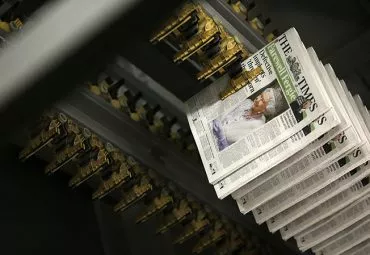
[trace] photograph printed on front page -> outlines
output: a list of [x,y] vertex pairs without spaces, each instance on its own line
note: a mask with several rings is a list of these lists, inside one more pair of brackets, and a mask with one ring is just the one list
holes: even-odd
[[[211,121],[210,125],[212,130],[215,143],[220,152],[232,144],[238,141],[257,128],[262,126],[285,111],[289,108],[288,104],[280,87],[276,79],[267,86],[261,89],[251,96],[240,103],[234,108],[222,115]],[[311,101],[303,99],[304,103],[299,111],[302,115],[305,108],[306,110],[311,103]]]

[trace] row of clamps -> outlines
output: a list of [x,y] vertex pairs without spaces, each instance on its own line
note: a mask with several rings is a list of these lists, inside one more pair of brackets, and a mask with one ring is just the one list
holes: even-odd
[[[259,242],[253,241],[251,237],[226,219],[216,214],[213,210],[197,201],[193,197],[178,189],[176,185],[164,179],[153,170],[142,165],[131,156],[124,153],[110,143],[102,140],[95,134],[64,114],[56,112],[51,112],[43,115],[29,130],[29,142],[19,154],[20,159],[25,160],[36,154],[41,155],[47,151],[46,155],[53,155],[46,167],[45,173],[50,175],[59,171],[66,171],[74,176],[69,181],[70,188],[76,188],[85,183],[95,186],[96,188],[92,195],[92,199],[104,199],[112,194],[117,201],[112,210],[120,214],[139,202],[144,203],[145,209],[136,216],[136,224],[143,223],[154,217],[159,218],[159,224],[156,230],[156,234],[161,235],[175,228],[182,226],[182,230],[174,240],[174,244],[182,244],[191,239],[198,239],[192,253],[198,254],[209,248],[215,249],[215,254],[241,254],[245,251],[251,253],[258,250]],[[89,182],[90,178],[95,181]]]
[[181,8],[154,34],[150,40],[154,44],[167,40],[177,45],[180,49],[175,55],[173,59],[175,63],[183,62],[190,57],[203,67],[196,77],[200,82],[214,76],[219,76],[228,73],[230,78],[229,86],[220,94],[220,98],[224,99],[242,88],[263,72],[261,68],[250,70],[243,70],[241,64],[249,55],[249,53],[244,45],[234,36],[229,33],[223,26],[207,13],[199,4],[187,3]]
[[279,36],[278,30],[274,28],[270,18],[265,16],[258,7],[258,2],[256,5],[256,1],[240,0],[227,0],[228,3],[233,11],[243,19],[259,34],[264,37],[267,42],[271,42],[272,41]]
[[115,81],[107,76],[105,79],[95,83],[87,83],[90,91],[110,102],[112,106],[128,115],[134,122],[139,122],[151,132],[175,143],[180,149],[189,153],[197,158],[199,157],[194,140],[189,130],[182,127],[177,121],[176,117],[170,117],[165,114],[159,105],[150,105],[142,93],[133,91],[129,87],[125,85],[125,80],[123,79]]

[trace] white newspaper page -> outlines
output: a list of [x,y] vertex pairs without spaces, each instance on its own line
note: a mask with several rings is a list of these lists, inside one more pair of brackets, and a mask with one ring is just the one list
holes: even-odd
[[[331,140],[348,127],[345,122],[341,122],[340,124],[323,135],[307,146],[302,150],[296,153],[292,156],[282,162],[251,181],[239,189],[232,193],[232,197],[235,199],[239,198],[261,185],[268,180],[272,178],[278,174],[285,169],[302,159],[313,151],[319,148]],[[239,179],[236,175],[240,170],[237,171],[225,179],[226,180],[235,175],[235,182]],[[325,120],[329,120],[329,116],[327,116],[331,111],[327,112]],[[246,171],[246,175],[251,173]]]
[[[349,172],[352,167],[347,165],[353,165],[354,162],[350,162],[349,157],[343,157],[333,163],[329,166],[315,173],[311,176],[303,181],[297,184],[280,194],[276,196],[262,205],[253,210],[253,213],[257,223],[260,224],[277,215],[292,206],[306,198],[314,194],[327,185]],[[358,165],[358,162],[355,163]]]
[[370,217],[368,216],[366,217],[347,228],[334,235],[318,245],[312,247],[312,251],[317,254],[328,255],[337,255],[342,253],[350,249],[366,240],[370,237]]
[[[359,132],[366,141],[361,150],[357,149],[347,156],[349,157],[344,157],[329,167],[316,173],[309,178],[287,190],[266,203],[263,208],[257,208],[258,212],[263,212],[259,214],[255,214],[256,222],[261,223],[273,217],[272,221],[279,225],[280,228],[283,227],[279,213],[288,208],[289,208],[288,212],[291,212],[292,214],[285,215],[285,221],[282,222],[286,225],[287,224],[286,220],[292,221],[301,215],[296,211],[299,207],[299,202],[315,193],[348,172],[369,160],[370,160],[370,144],[368,138],[370,138],[370,134],[357,108],[357,106],[352,103],[349,107],[353,108],[360,125],[356,127]],[[313,62],[318,71],[325,82],[330,95],[339,98],[339,97],[334,88],[322,64],[318,60],[314,51],[310,48],[308,51],[313,60]],[[303,204],[307,206],[315,204],[312,196],[309,205],[303,200]],[[321,193],[321,197],[328,199],[328,189],[326,193]],[[345,109],[342,103],[338,102],[341,106],[340,111],[345,112]],[[337,194],[340,189],[331,189],[332,193]],[[332,77],[334,82],[337,77]],[[356,158],[350,155],[358,155]],[[352,98],[349,94],[348,96],[352,101]],[[275,232],[278,229],[274,228]],[[338,162],[340,166],[338,168]]]
[[[342,168],[350,169],[350,172],[339,178],[310,196],[305,199],[300,201],[282,212],[272,217],[267,221],[267,225],[269,229],[273,233],[287,225],[291,222],[323,203],[349,188],[355,184],[356,182],[360,181],[370,175],[370,164],[367,162],[360,166],[356,166],[360,161],[357,160],[358,157],[364,159],[366,155],[359,148],[338,161],[338,163],[343,162],[344,164]],[[347,169],[343,171],[348,172]]]
[[[304,150],[297,152],[299,158],[302,153],[305,155],[315,149],[316,149],[337,135],[337,130],[342,129],[344,125],[335,126],[339,124],[340,119],[334,109],[330,109],[330,110],[299,132],[274,148],[253,160],[221,181],[214,185],[217,196],[222,199],[229,195],[233,192],[247,185],[244,184],[262,176],[267,173],[271,173],[273,168],[280,168],[283,166],[276,166],[270,169],[273,166],[279,163],[286,165],[291,161],[291,155],[295,153],[297,149],[305,148]],[[316,139],[319,135],[323,139]]]
[[323,146],[311,153],[298,162],[280,172],[279,174],[269,180],[243,196],[237,200],[238,206],[241,212],[245,214],[252,210],[256,209],[257,210],[253,213],[258,215],[268,211],[268,208],[264,204],[276,196],[282,193],[298,183],[304,180],[312,175],[316,172],[326,167],[341,154],[345,153],[352,148],[358,143],[358,135],[352,126],[338,135]]
[[370,253],[370,239],[369,239],[365,241],[348,250],[341,254],[342,255],[369,255]]
[[295,237],[299,248],[303,251],[307,250],[348,227],[367,216],[370,214],[370,196],[368,193],[366,196],[354,202],[354,203],[327,219],[322,223],[318,225],[314,226],[310,228],[302,234]]
[[279,230],[283,239],[286,240],[298,234],[303,232],[333,214],[339,211],[358,199],[370,192],[370,185],[368,185],[368,177],[365,178],[343,191],[301,216]]
[[209,182],[213,184],[221,180],[252,160],[281,143],[301,130],[327,111],[332,107],[331,102],[319,87],[323,87],[320,79],[316,73],[312,71],[312,64],[302,45],[301,41],[295,29],[290,29],[275,40],[243,62],[243,70],[250,70],[259,66],[263,69],[264,73],[255,78],[249,85],[224,100],[219,100],[219,94],[228,85],[226,79],[222,79],[209,86],[193,97],[186,104],[189,124],[201,156]]
[[[325,85],[325,88],[333,105],[341,120],[341,124],[335,127],[325,138],[331,137],[327,141],[333,138],[330,134],[338,135],[352,123],[350,118],[343,105],[334,87],[335,86],[339,86],[339,80],[334,76],[331,80],[324,67],[318,59],[313,49],[309,47],[308,53],[317,72]],[[283,169],[288,167],[300,160],[311,152],[317,149],[319,144],[325,139],[320,140],[322,141],[317,141],[311,144],[304,149],[281,164],[274,167],[268,171],[257,177],[240,188],[232,194],[233,198],[236,199],[240,198],[266,181],[277,175],[279,169]],[[242,169],[234,173],[232,177],[231,175],[222,182],[223,189],[228,189],[228,187],[223,187],[233,185],[234,189],[238,187],[235,183],[244,183],[243,180],[250,180],[253,176],[254,171],[251,169],[246,167],[246,169]],[[266,167],[270,165],[268,161],[267,163],[261,165]],[[217,187],[215,187],[216,191],[217,193]]]

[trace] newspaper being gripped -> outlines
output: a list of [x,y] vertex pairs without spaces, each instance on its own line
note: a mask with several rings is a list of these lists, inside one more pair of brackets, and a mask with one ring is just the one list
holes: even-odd
[[370,214],[370,194],[368,194],[360,199],[356,201],[342,210],[320,223],[307,229],[302,233],[296,236],[295,238],[297,242],[298,246],[301,251],[305,251],[336,234],[341,231],[349,227],[362,219],[366,217]]
[[315,254],[324,255],[336,255],[348,250],[357,245],[360,244],[370,238],[370,216],[368,216],[349,227],[332,236],[319,244],[313,247],[312,246],[312,250]]
[[[370,166],[367,162],[360,166],[353,169],[353,164],[346,162],[357,161],[356,158],[359,157],[365,158],[364,153],[358,148],[353,152],[348,155],[344,159],[346,163],[344,166],[349,168],[350,172],[341,177],[305,199],[297,203],[280,213],[272,217],[267,221],[267,225],[269,229],[273,233],[282,228],[316,207],[330,199],[354,185],[355,183],[360,181],[370,175]],[[350,168],[348,165],[352,165]]]
[[[308,197],[342,176],[354,168],[370,160],[370,134],[355,104],[350,104],[351,96],[347,94],[348,101],[338,102],[334,105],[338,107],[338,110],[345,114],[347,108],[351,115],[357,131],[360,136],[362,143],[361,150],[357,149],[349,154],[348,157],[343,157],[329,167],[317,172],[312,176],[280,194],[256,209],[254,212],[255,220],[260,224],[265,221]],[[311,57],[315,67],[320,76],[323,80],[330,94],[333,98],[340,98],[334,87],[323,65],[319,61],[315,53],[311,47],[308,51]],[[361,152],[361,155],[352,158],[352,155],[356,155]],[[336,77],[332,77],[332,81],[336,81]]]
[[[234,192],[238,192],[243,189],[255,180],[259,179],[264,176],[271,174],[287,166],[292,164],[313,150],[314,150],[328,142],[338,134],[338,130],[343,131],[347,127],[345,123],[338,125],[340,120],[337,113],[334,109],[330,109],[330,110],[299,132],[274,148],[253,160],[216,184],[214,186],[218,198],[222,199]],[[305,148],[294,155],[296,156],[294,158],[290,156],[297,150]],[[279,164],[271,169],[270,169],[272,165],[276,165]],[[317,139],[317,138],[320,134],[322,136]]]
[[341,255],[369,255],[370,253],[370,239],[367,240],[342,253]]
[[219,99],[220,92],[228,86],[227,79],[220,79],[190,99],[186,103],[188,121],[199,151],[209,182],[213,184],[223,179],[249,162],[283,142],[297,133],[327,111],[333,107],[324,90],[320,90],[323,86],[320,79],[316,73],[312,71],[312,64],[295,29],[292,28],[247,59],[242,64],[243,70],[251,70],[259,66],[263,69],[263,73],[257,77],[247,86],[224,100]]
[[280,229],[281,234],[283,239],[286,240],[303,232],[333,214],[341,210],[356,200],[365,195],[369,193],[370,189],[370,185],[368,185],[368,180],[369,176],[368,176],[354,184],[350,187],[331,198],[326,201],[313,209],[307,212],[303,215],[299,217],[287,225]]
[[252,210],[256,209],[256,214],[261,214],[268,207],[264,207],[264,204],[276,196],[300,182],[309,177],[316,172],[328,166],[339,155],[346,152],[358,144],[359,140],[356,132],[353,127],[350,127],[341,133],[324,145],[312,152],[307,156],[289,167],[284,169],[275,176],[253,190],[236,200],[240,211],[245,214]]
[[[368,157],[362,157],[363,154],[359,155],[362,160],[358,160],[352,155],[356,152],[351,152],[350,154],[338,160],[325,169],[321,170],[305,180],[295,185],[291,188],[283,192],[255,210],[252,210],[257,223],[261,224],[271,218],[276,216],[280,213],[287,209],[289,210],[291,206],[296,207],[298,203],[319,191],[334,181],[342,177],[356,167],[367,161]],[[360,150],[354,150],[358,153]]]
[[[325,85],[325,88],[328,94],[336,112],[337,112],[340,118],[341,123],[337,126],[321,139],[320,139],[306,147],[306,148],[294,155],[290,158],[281,164],[274,167],[268,171],[254,179],[236,191],[232,195],[234,199],[240,198],[277,175],[281,171],[291,166],[302,159],[313,151],[317,149],[333,138],[352,125],[351,119],[345,109],[334,87],[335,86],[340,86],[340,82],[335,75],[335,73],[329,73],[334,76],[330,79],[328,74],[322,65],[319,61],[313,49],[309,47],[308,53],[311,58],[314,67]],[[251,174],[252,171],[248,171],[246,174],[252,175]],[[234,174],[232,175],[236,175],[240,170]],[[240,176],[239,176],[238,182],[240,182]],[[231,178],[230,175],[226,180]]]
[[[302,159],[313,151],[319,148],[324,145],[338,135],[338,133],[342,132],[348,127],[345,122],[341,122],[341,123],[323,135],[307,146],[302,150],[285,160],[281,163],[255,178],[231,194],[234,199],[239,198],[261,185],[268,180],[272,178],[278,174],[285,169],[289,167],[297,162]],[[224,181],[231,179],[233,182],[230,181],[230,183],[237,183],[240,178],[243,178],[243,175],[237,177],[237,174],[241,172],[241,169],[224,179]],[[330,120],[328,115],[330,111],[324,115],[327,117],[324,119]],[[245,176],[251,173],[246,171]]]

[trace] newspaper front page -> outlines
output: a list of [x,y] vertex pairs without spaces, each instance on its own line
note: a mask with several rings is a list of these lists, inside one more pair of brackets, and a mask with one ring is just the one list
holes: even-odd
[[367,194],[366,196],[356,201],[350,205],[339,212],[330,217],[323,222],[304,231],[304,233],[300,234],[295,237],[297,243],[300,250],[305,251],[325,240],[331,236],[341,231],[362,219],[370,214],[370,194]]
[[[353,167],[348,167],[351,171],[323,188],[305,199],[297,203],[280,213],[272,217],[267,221],[267,225],[269,229],[273,233],[282,228],[311,210],[330,199],[354,185],[356,182],[360,181],[370,175],[370,164],[367,162],[362,165],[353,169]],[[353,152],[347,155],[345,161],[356,161],[357,157],[365,158],[365,154],[358,148]],[[350,165],[352,163],[348,163],[343,166]]]
[[296,184],[311,176],[316,172],[328,166],[335,158],[353,148],[359,141],[357,133],[353,127],[350,127],[338,135],[323,146],[311,153],[298,162],[287,168],[282,171],[277,175],[240,198],[236,200],[239,208],[242,213],[245,214],[252,210],[256,209],[255,213],[260,214],[265,210],[264,204],[274,197],[282,193]]
[[370,253],[370,239],[367,239],[369,240],[363,242],[348,250],[341,254],[342,255],[369,255]]
[[367,184],[368,177],[365,178],[343,191],[311,210],[306,213],[280,229],[281,234],[283,239],[286,240],[298,234],[303,232],[331,215],[339,211],[361,197],[369,193],[370,189],[370,185]]
[[[318,148],[337,135],[336,130],[342,129],[344,125],[339,125],[338,129],[336,126],[340,121],[336,111],[333,108],[299,132],[274,148],[253,160],[213,186],[219,199],[222,199],[239,189],[244,188],[245,184],[253,180],[273,171],[278,171],[273,168],[282,168],[281,164],[286,165],[291,161],[290,156],[295,153],[297,149],[307,148],[297,153],[299,158],[302,153],[304,153],[302,157],[313,150]],[[282,163],[270,169],[272,165],[277,165],[280,161]],[[316,138],[321,135],[320,139]],[[304,145],[308,143],[308,147]],[[306,149],[310,150],[308,153]]]
[[264,71],[247,86],[224,100],[219,100],[219,94],[227,85],[227,79],[220,79],[190,99],[186,103],[188,121],[199,151],[209,182],[213,184],[221,180],[252,160],[281,143],[301,130],[330,109],[332,105],[326,94],[318,88],[323,86],[320,79],[315,72],[311,72],[312,64],[302,45],[298,34],[293,27],[242,63],[244,70],[250,70],[260,66]]
[[317,254],[324,255],[337,255],[346,251],[357,245],[370,238],[370,217],[368,216],[357,222],[351,226],[341,231],[335,235],[322,242],[318,245],[312,247],[312,251]]

